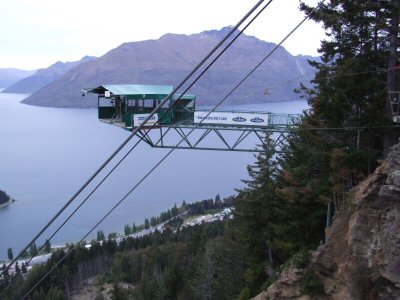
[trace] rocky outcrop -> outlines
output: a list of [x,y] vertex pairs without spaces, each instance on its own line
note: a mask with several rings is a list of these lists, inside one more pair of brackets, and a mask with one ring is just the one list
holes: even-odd
[[[292,266],[287,270],[281,273],[277,281],[263,293],[257,296],[257,300],[266,299],[336,299],[341,300],[352,299],[400,299],[400,143],[394,146],[387,159],[363,182],[352,191],[348,208],[336,213],[332,227],[327,230],[328,242],[320,246],[314,254],[307,269],[299,270]],[[305,272],[313,273],[323,286],[324,292],[317,296],[310,296],[305,294],[301,287]]]

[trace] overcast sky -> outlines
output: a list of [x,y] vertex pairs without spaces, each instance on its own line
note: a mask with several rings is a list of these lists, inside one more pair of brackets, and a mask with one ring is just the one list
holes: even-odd
[[[47,67],[57,61],[75,61],[86,55],[100,56],[123,43],[158,38],[166,33],[192,34],[236,24],[258,1],[252,0],[111,0],[0,0],[0,68],[14,67],[27,70]],[[299,0],[274,0],[262,14],[244,33],[266,41],[278,43],[305,17],[298,9]],[[308,19],[283,45],[291,54],[317,55],[317,49],[324,36],[321,26]],[[317,0],[304,0],[307,4],[315,5]]]

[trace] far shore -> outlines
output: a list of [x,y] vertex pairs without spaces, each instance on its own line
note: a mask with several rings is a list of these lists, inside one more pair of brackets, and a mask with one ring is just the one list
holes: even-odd
[[12,203],[13,202],[17,201],[16,200],[10,197],[8,201],[2,204],[0,204],[0,208],[4,207]]

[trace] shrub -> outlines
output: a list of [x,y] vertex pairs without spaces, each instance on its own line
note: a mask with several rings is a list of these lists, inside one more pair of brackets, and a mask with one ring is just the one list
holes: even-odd
[[307,271],[303,276],[300,282],[300,286],[302,294],[313,295],[324,295],[325,293],[324,286],[320,278],[312,271]]
[[311,255],[310,251],[305,248],[302,248],[300,251],[293,256],[293,260],[292,260],[295,267],[301,269],[305,268],[310,262],[311,260]]

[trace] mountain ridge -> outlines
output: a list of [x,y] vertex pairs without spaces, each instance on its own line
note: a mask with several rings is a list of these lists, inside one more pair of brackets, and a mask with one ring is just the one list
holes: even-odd
[[0,88],[6,88],[11,85],[17,82],[26,77],[30,76],[36,72],[36,70],[25,70],[14,68],[0,68]]
[[38,70],[30,76],[26,77],[19,81],[9,86],[1,92],[5,93],[25,93],[30,94],[35,92],[45,86],[51,83],[57,79],[61,77],[72,68],[83,62],[94,59],[96,57],[86,56],[81,59],[82,60],[70,62],[65,62],[58,61],[47,68],[43,68]]
[[[229,28],[218,29],[189,35],[177,34],[165,34],[158,39],[124,43],[95,60],[84,62],[70,69],[65,75],[39,90],[23,101],[27,104],[42,106],[61,107],[96,107],[97,102],[95,97],[87,97],[83,100],[80,94],[82,88],[95,87],[104,84],[123,84],[128,83],[170,85],[176,86],[201,60],[219,41]],[[292,55],[280,46],[267,62],[260,67],[228,100],[227,104],[242,104],[299,100],[299,96],[292,92],[302,80],[294,81],[288,81],[314,72],[305,57]],[[188,93],[197,94],[198,104],[203,105],[211,105],[221,99],[270,51],[277,46],[252,36],[241,35],[237,40],[205,74],[193,87]],[[270,88],[265,97],[263,90]],[[249,94],[255,95],[249,98]]]

